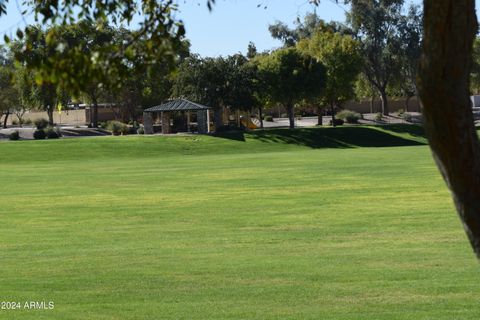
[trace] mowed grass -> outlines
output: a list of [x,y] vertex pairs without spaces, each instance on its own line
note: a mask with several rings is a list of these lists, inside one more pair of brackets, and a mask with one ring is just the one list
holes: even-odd
[[362,127],[327,129],[277,130],[213,137],[114,137],[51,141],[0,142],[0,301],[55,301],[55,310],[0,310],[0,319],[479,319],[480,268],[470,248],[454,210],[449,194],[433,162],[420,127],[393,126],[384,128]]

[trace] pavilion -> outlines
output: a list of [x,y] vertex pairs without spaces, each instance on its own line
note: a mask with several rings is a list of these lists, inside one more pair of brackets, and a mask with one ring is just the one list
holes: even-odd
[[173,117],[173,126],[178,129],[178,131],[190,132],[191,117],[193,112],[196,117],[197,129],[198,133],[204,134],[210,132],[210,120],[209,109],[212,108],[184,99],[174,99],[157,106],[146,109],[143,116],[145,134],[154,134],[153,122],[154,124],[154,117],[160,113],[163,134],[168,134],[172,132],[171,124],[171,120]]

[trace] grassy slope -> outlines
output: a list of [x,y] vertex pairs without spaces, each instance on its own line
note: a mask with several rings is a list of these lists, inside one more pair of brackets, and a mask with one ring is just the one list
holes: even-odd
[[[0,143],[0,220],[0,277],[1,300],[54,300],[55,311],[0,311],[0,318],[19,319],[417,319],[478,319],[479,269],[455,215],[448,193],[434,165],[420,132],[414,128],[398,126],[386,130],[373,128],[309,129],[293,131],[276,130],[224,138],[204,137],[128,137],[6,143]],[[376,148],[351,148],[358,146],[390,146],[404,147]]]

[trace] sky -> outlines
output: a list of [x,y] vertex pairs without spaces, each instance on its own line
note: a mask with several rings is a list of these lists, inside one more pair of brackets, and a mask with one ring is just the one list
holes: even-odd
[[[245,54],[249,41],[254,42],[258,51],[269,50],[280,46],[281,44],[278,40],[272,39],[268,30],[268,26],[278,21],[284,22],[293,27],[297,17],[303,17],[307,12],[311,12],[315,9],[318,15],[326,21],[345,21],[345,11],[349,8],[338,4],[333,0],[321,0],[321,4],[316,8],[310,4],[308,0],[217,0],[212,12],[207,9],[205,0],[177,0],[180,11],[176,13],[176,17],[184,22],[186,29],[186,35],[191,43],[191,51],[204,56],[224,56],[240,52]],[[16,6],[16,0],[10,0],[7,11],[8,15],[0,17],[0,38],[3,39],[3,33],[9,35],[14,34],[17,28],[33,21],[33,16],[27,17],[23,20]],[[420,5],[422,0],[406,0]],[[477,9],[480,7],[480,0],[476,0]]]

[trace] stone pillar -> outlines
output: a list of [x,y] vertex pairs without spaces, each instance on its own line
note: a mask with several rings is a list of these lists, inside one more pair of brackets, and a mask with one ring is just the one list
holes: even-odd
[[162,112],[161,115],[162,129],[162,133],[165,134],[169,134],[171,133],[170,126],[170,113],[168,112]]
[[154,133],[153,124],[152,114],[148,112],[144,112],[143,115],[144,133],[147,134],[152,134]]
[[198,110],[197,113],[198,133],[200,134],[204,134],[208,133],[208,118],[209,118],[207,114],[208,110]]

